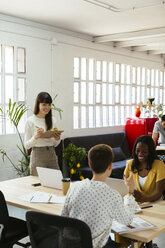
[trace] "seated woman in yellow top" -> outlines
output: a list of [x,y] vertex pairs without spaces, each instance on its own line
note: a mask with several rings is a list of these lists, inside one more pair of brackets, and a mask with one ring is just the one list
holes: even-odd
[[[150,202],[155,201],[161,198],[163,190],[165,189],[165,164],[159,160],[156,154],[155,145],[153,139],[149,136],[141,136],[137,138],[137,139],[134,145],[133,152],[133,159],[128,162],[124,172],[124,175],[127,179],[133,171],[133,178],[136,185],[137,190],[134,190],[133,194],[137,202]],[[122,247],[126,247],[131,243],[130,239],[120,236],[116,235],[116,241],[121,243]],[[138,247],[143,247],[141,242],[138,242]]]
[[137,202],[150,202],[155,201],[161,198],[163,190],[165,189],[165,164],[161,161],[158,158],[156,154],[155,145],[153,139],[149,136],[141,136],[139,137],[138,137],[134,145],[133,152],[133,159],[129,161],[124,172],[125,177],[128,178],[132,171],[133,173],[133,177],[134,181],[136,184],[137,190],[134,190],[134,196]]

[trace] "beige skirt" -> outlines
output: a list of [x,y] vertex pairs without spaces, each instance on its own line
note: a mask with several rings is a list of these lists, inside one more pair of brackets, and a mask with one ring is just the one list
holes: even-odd
[[53,146],[49,146],[45,147],[33,147],[32,150],[30,157],[30,174],[34,176],[35,176],[39,175],[37,173],[36,167],[42,167],[54,169],[59,169],[58,160],[57,156],[55,152],[55,147]]

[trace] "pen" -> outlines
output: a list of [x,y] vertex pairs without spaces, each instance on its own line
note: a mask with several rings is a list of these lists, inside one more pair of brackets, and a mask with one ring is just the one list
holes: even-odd
[[34,197],[33,195],[30,200],[30,203]]
[[48,200],[49,203],[52,198],[52,195],[51,195]]
[[146,206],[140,208],[143,209],[154,207],[151,205],[150,206]]

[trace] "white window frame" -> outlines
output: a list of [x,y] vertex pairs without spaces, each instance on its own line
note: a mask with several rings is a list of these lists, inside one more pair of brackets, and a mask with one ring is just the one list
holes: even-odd
[[[73,129],[92,128],[114,126],[119,126],[124,125],[127,117],[135,117],[135,109],[137,105],[140,101],[146,102],[148,97],[154,97],[150,94],[154,91],[154,94],[159,93],[155,98],[155,104],[162,104],[165,110],[165,97],[161,97],[163,102],[160,102],[160,88],[162,91],[162,96],[165,96],[165,71],[156,69],[152,69],[141,66],[134,66],[111,61],[96,60],[92,58],[82,58],[86,60],[86,79],[81,80],[81,57],[75,57],[79,63],[79,74],[78,78],[74,78],[74,82],[79,84],[79,102],[73,102],[73,119],[74,117],[74,107],[77,107],[79,109],[77,119],[78,125],[75,127],[73,123]],[[86,82],[86,103],[81,104],[81,82]],[[90,59],[93,59],[94,63],[93,76],[93,80],[89,80],[89,71],[88,71]],[[93,104],[89,104],[89,99],[88,95],[89,83],[93,83]],[[88,112],[90,106],[93,106],[94,111],[93,116],[93,127],[89,126],[89,110]],[[86,125],[80,125],[83,121],[81,115],[81,111],[82,107],[86,107]],[[98,62],[96,61],[100,61],[101,64],[100,79],[96,81],[97,69],[96,65]],[[155,73],[157,73],[157,77],[160,82],[160,73],[163,81],[156,84],[155,80],[153,83],[152,82],[153,80],[151,76],[151,72],[153,74],[155,79]],[[106,102],[103,103],[102,97],[102,92],[104,84],[106,84]],[[109,72],[110,64],[113,65],[113,69],[112,82],[109,82]],[[100,84],[100,101],[96,102],[96,89]],[[106,118],[108,119],[107,125],[105,125],[105,121],[103,119],[103,109],[107,108],[107,114]],[[103,63],[107,65],[106,68],[106,80],[103,80]],[[98,121],[96,119],[96,109],[100,107],[100,120]],[[121,103],[121,91],[124,87],[124,103]],[[115,81],[117,75],[115,70],[117,65],[119,69],[119,73],[118,78],[120,80]],[[121,83],[121,70],[122,66],[124,69],[124,79]],[[132,104],[132,99],[133,89],[135,93],[135,99]],[[108,110],[112,108],[112,120]],[[124,108],[124,118],[122,118],[121,112]],[[112,92],[109,92],[108,87],[112,87]],[[118,89],[118,99],[116,93],[115,88]],[[127,82],[127,70],[128,72],[129,80]],[[139,94],[139,100],[137,89],[140,89]],[[110,104],[109,100],[112,96],[111,102]],[[145,117],[143,112],[141,117]],[[95,124],[99,121],[99,126]],[[148,72],[150,76],[148,81]],[[142,76],[142,71],[143,73],[143,79]],[[128,96],[128,92],[129,94],[129,99]],[[144,97],[144,99],[141,98]]]
[[[13,78],[13,102],[17,102],[18,104],[23,103],[21,104],[26,104],[26,84],[27,80],[26,65],[26,49],[25,47],[21,47],[9,44],[6,44],[0,43],[1,51],[1,60],[0,58],[1,64],[0,76],[1,78],[1,86],[0,84],[1,98],[2,102],[0,104],[1,109],[2,107],[3,113],[5,113],[8,105],[5,101],[5,77],[8,76],[12,76]],[[13,47],[13,52],[14,50],[13,57],[13,73],[9,73],[5,72],[5,48],[6,46],[10,46]],[[18,72],[18,48],[25,49],[25,72]],[[23,101],[19,101],[18,96],[19,87],[18,86],[18,81],[19,79],[23,79],[25,80],[24,91],[24,95],[25,97]],[[0,134],[7,134],[11,133],[6,130],[6,118],[1,118],[1,132]],[[16,133],[16,131],[14,128],[12,133]]]

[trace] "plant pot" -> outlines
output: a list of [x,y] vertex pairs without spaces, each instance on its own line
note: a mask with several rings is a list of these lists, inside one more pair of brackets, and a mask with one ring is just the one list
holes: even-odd
[[141,113],[140,108],[137,107],[135,112],[135,116],[138,117],[140,117]]

